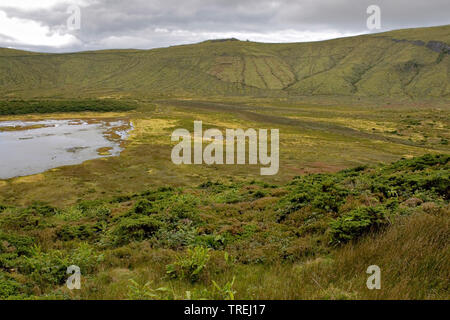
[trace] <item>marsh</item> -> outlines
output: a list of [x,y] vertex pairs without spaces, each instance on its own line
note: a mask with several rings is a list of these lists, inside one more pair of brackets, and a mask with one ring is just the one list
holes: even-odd
[[13,177],[30,175],[46,171],[61,166],[79,164],[87,160],[103,157],[119,155],[123,148],[122,144],[132,127],[131,122],[124,120],[98,120],[94,119],[86,120],[69,119],[65,120],[17,121],[0,121],[0,179],[8,179]]

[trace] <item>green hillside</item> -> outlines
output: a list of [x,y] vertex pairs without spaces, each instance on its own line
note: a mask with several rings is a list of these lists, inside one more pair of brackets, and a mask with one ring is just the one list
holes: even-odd
[[5,98],[32,97],[114,97],[195,96],[231,96],[235,95],[280,97],[306,95],[329,95],[416,98],[430,97],[441,98],[450,96],[450,59],[449,55],[450,25],[438,27],[400,30],[383,33],[309,43],[269,44],[240,41],[233,39],[150,50],[111,50],[62,54],[40,54],[0,48],[0,92]]

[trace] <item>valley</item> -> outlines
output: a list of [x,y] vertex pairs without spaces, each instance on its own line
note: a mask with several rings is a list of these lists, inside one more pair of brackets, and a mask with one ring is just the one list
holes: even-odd
[[[229,39],[150,50],[110,50],[57,54],[0,49],[0,139],[45,132],[52,123],[67,127],[85,138],[71,143],[62,141],[62,154],[72,156],[88,145],[91,153],[78,161],[43,167],[32,174],[12,174],[10,169],[0,181],[0,299],[441,299],[449,299],[450,259],[449,253],[450,127],[449,54],[450,26],[411,29],[310,43],[268,44]],[[279,133],[279,168],[275,175],[261,175],[261,164],[173,163],[171,154],[178,142],[171,139],[173,132],[179,128],[195,133],[194,122],[201,121],[203,130],[276,129]],[[373,264],[382,268],[382,290],[368,290],[366,269]],[[30,159],[59,144],[32,136],[27,155]],[[78,265],[81,271],[81,291],[67,288],[67,266]],[[2,145],[7,139],[0,141],[1,163],[18,163]]]

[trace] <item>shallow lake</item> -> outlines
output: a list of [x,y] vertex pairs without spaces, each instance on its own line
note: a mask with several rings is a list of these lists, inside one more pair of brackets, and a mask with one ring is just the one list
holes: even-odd
[[53,120],[31,121],[0,121],[0,179],[5,179],[39,173],[54,168],[67,165],[79,164],[87,160],[103,157],[119,155],[122,150],[121,144],[126,138],[133,125],[126,120],[101,120],[92,119],[88,120]]

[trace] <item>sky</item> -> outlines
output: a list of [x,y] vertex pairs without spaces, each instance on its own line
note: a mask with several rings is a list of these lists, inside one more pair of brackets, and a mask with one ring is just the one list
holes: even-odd
[[[450,0],[233,0],[58,0],[0,0],[0,47],[4,47],[43,52],[68,52],[120,48],[146,49],[198,42],[210,39],[234,38],[262,42],[295,42],[316,41],[403,28],[423,27],[450,24]],[[368,29],[367,20],[374,12],[367,13],[367,8],[371,5],[377,5],[380,9],[380,29]]]

